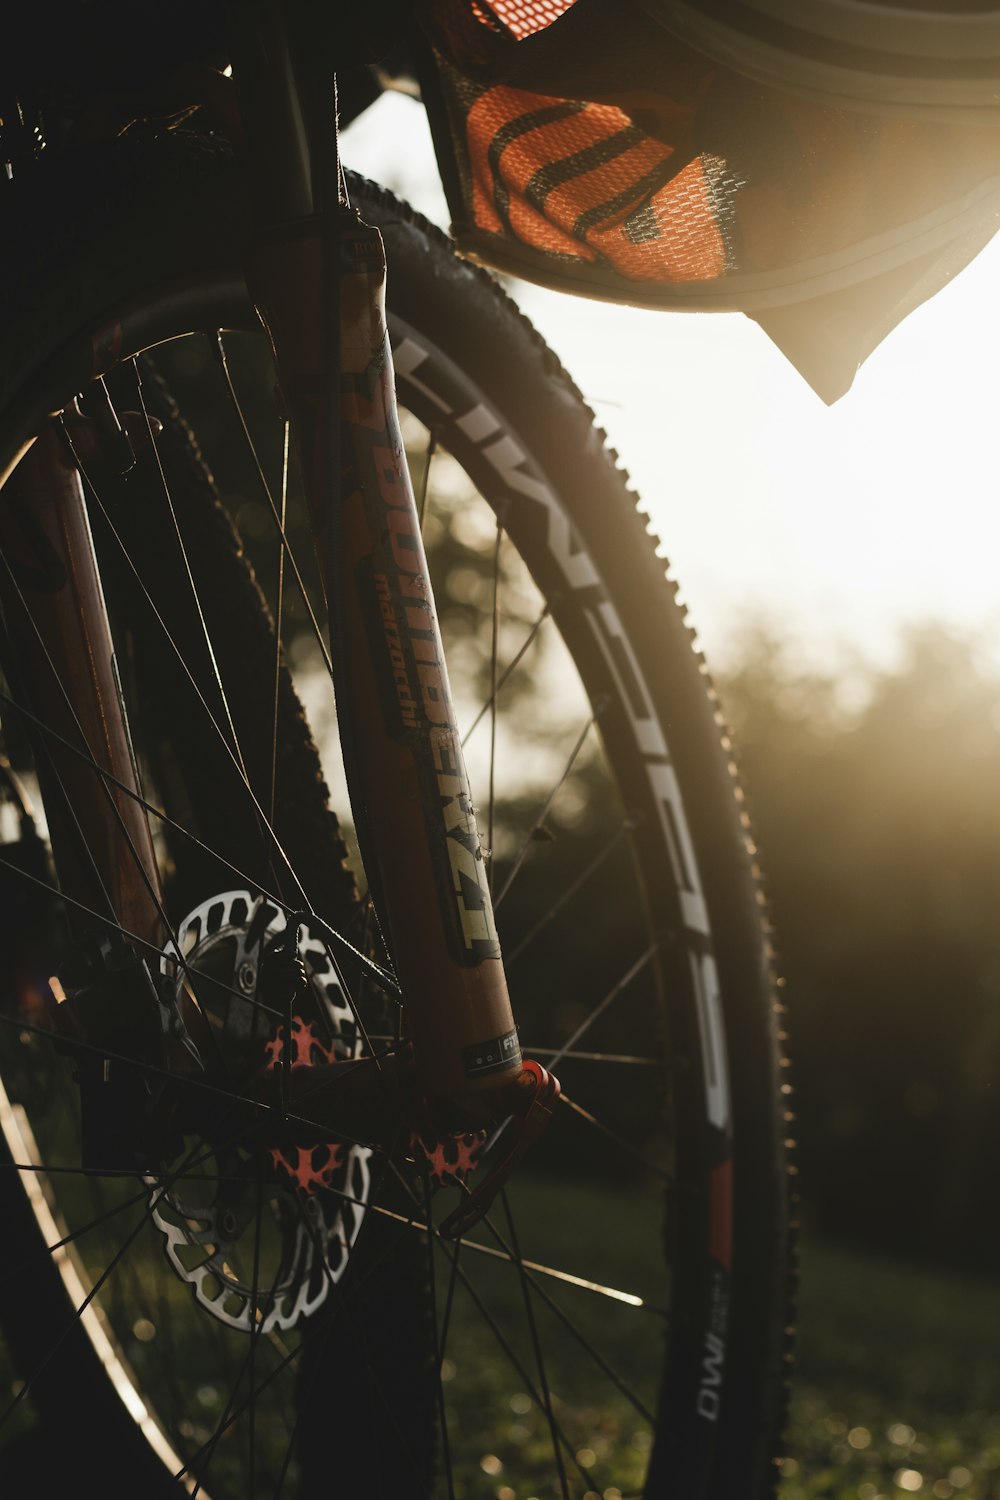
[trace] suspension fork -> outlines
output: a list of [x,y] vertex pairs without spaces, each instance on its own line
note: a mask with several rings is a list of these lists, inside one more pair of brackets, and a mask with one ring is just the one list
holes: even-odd
[[240,8],[233,36],[234,72],[245,125],[251,179],[257,186],[256,231],[246,259],[247,285],[273,346],[280,388],[301,462],[329,608],[338,716],[353,813],[377,911],[401,983],[420,1081],[428,1095],[455,1103],[465,1125],[486,1123],[497,1111],[496,1092],[522,1076],[522,1065],[413,493],[396,408],[392,363],[385,323],[385,256],[379,231],[363,224],[341,200],[334,87],[328,56],[294,10],[257,0]]

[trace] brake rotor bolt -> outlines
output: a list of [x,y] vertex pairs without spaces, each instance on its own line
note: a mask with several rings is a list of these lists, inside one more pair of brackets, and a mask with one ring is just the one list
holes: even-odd
[[226,1210],[221,1214],[220,1225],[223,1233],[226,1237],[231,1239],[235,1234],[238,1227],[236,1217],[232,1210]]
[[251,993],[254,988],[256,977],[256,971],[255,966],[246,960],[240,967],[238,973],[238,981],[244,992]]

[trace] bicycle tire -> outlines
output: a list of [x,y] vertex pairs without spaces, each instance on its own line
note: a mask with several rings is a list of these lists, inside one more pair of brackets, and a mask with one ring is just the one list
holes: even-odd
[[[444,238],[384,191],[352,181],[352,198],[386,238],[400,396],[501,513],[571,650],[592,702],[599,702],[605,752],[621,786],[655,939],[655,966],[667,982],[670,1043],[665,1055],[676,1158],[667,1236],[673,1257],[672,1321],[643,1492],[651,1499],[676,1493],[708,1500],[760,1500],[773,1491],[785,1398],[789,1280],[786,1092],[776,1035],[777,1016],[750,846],[714,697],[635,495],[577,390],[536,334],[486,274],[455,259]],[[4,279],[23,308],[26,288],[44,288],[3,334],[3,369],[20,369],[19,385],[6,391],[0,437],[9,452],[85,383],[112,327],[120,355],[191,329],[246,326],[249,314],[236,270],[245,216],[239,183],[226,153],[203,139],[125,136],[78,191],[65,164],[64,194],[54,200],[49,171],[26,183],[26,199],[57,201],[74,234],[52,237],[28,265],[11,265]],[[574,1484],[601,1468],[602,1455],[583,1448],[588,1458]]]

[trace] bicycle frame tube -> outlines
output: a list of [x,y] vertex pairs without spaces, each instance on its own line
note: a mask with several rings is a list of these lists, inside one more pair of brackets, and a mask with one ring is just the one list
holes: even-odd
[[[258,233],[246,261],[249,290],[274,347],[279,382],[301,461],[329,605],[339,724],[356,826],[376,905],[402,986],[420,1078],[429,1093],[464,1103],[466,1120],[484,1121],[490,1114],[488,1095],[520,1074],[521,1061],[416,510],[398,421],[384,309],[385,261],[380,236],[339,203],[332,72],[316,64],[306,39],[283,29],[284,16],[267,4],[259,8],[266,22],[237,41],[235,71],[244,111],[255,114],[253,140],[270,143],[249,164],[258,189]],[[277,134],[299,156],[268,197],[268,177],[281,169],[262,110],[275,112]],[[328,354],[340,348],[339,370]],[[267,69],[267,49],[277,65]]]
[[156,949],[166,937],[160,881],[146,815],[139,800],[139,788],[112,640],[78,470],[56,428],[50,425],[39,437],[5,487],[0,512],[0,593],[7,636],[13,644],[18,676],[18,697],[47,732],[33,732],[33,721],[24,724],[36,742],[36,761],[43,784],[52,846],[64,895],[90,909],[99,890],[108,909],[98,915]]

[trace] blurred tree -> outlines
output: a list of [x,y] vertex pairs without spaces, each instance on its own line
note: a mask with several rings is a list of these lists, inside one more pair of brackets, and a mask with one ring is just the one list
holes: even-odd
[[993,1267],[1000,1216],[997,1195],[1000,1105],[1000,683],[978,660],[970,644],[933,626],[910,633],[899,669],[871,678],[863,707],[845,710],[834,678],[792,670],[780,645],[763,630],[750,635],[742,664],[724,688],[764,856],[783,969],[789,985],[804,1193],[813,1221],[823,1232],[951,1262]]

